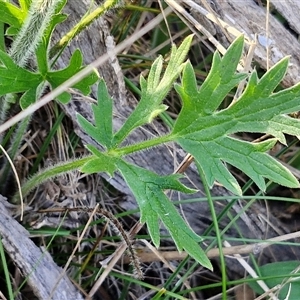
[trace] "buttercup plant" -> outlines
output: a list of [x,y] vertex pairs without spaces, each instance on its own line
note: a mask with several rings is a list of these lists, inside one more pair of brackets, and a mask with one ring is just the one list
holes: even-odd
[[[141,221],[146,223],[153,243],[158,247],[160,242],[159,221],[160,219],[169,231],[179,251],[185,250],[202,265],[210,269],[212,265],[198,244],[202,240],[183,220],[172,203],[163,192],[168,189],[189,193],[195,192],[180,182],[181,174],[162,176],[127,162],[126,155],[170,142],[177,142],[181,147],[194,156],[204,185],[210,189],[216,180],[235,194],[241,195],[241,188],[227,168],[226,163],[233,165],[241,170],[251,178],[261,190],[265,190],[265,178],[285,186],[296,188],[300,185],[290,171],[266,153],[278,141],[285,143],[284,134],[300,135],[300,121],[292,118],[286,114],[300,110],[300,84],[279,92],[273,92],[284,76],[288,65],[288,58],[282,59],[259,80],[255,71],[249,76],[247,86],[238,100],[226,109],[218,110],[219,105],[230,91],[248,76],[235,71],[243,50],[243,36],[237,38],[221,59],[218,52],[214,53],[212,68],[207,78],[200,88],[197,87],[195,74],[190,62],[184,62],[193,37],[189,36],[183,42],[178,49],[173,45],[169,62],[163,76],[161,76],[163,59],[159,56],[153,64],[147,79],[140,77],[141,99],[136,108],[118,131],[114,132],[112,124],[112,100],[109,95],[104,81],[100,80],[98,87],[98,105],[92,105],[95,121],[94,125],[78,114],[79,124],[91,137],[103,147],[103,151],[91,145],[85,145],[92,155],[45,170],[30,179],[22,188],[24,196],[34,187],[46,179],[77,168],[86,173],[105,172],[113,176],[117,170],[121,173],[137,200],[141,214]],[[152,121],[156,116],[168,108],[161,103],[182,71],[181,85],[175,83],[175,89],[183,102],[183,106],[171,132],[165,135],[123,147],[121,143],[134,129]],[[230,135],[241,131],[272,134],[273,138],[257,143],[248,142],[236,139]]]
[[[166,143],[175,142],[194,157],[202,180],[207,191],[217,181],[235,194],[242,195],[239,184],[227,168],[226,163],[233,165],[249,176],[263,192],[266,188],[265,178],[280,184],[294,188],[299,187],[299,183],[290,171],[270,156],[267,152],[278,141],[285,144],[284,134],[300,136],[300,121],[286,115],[300,110],[300,84],[276,93],[273,92],[284,76],[288,65],[288,58],[282,59],[259,80],[255,70],[250,76],[235,72],[243,50],[243,36],[237,38],[222,58],[217,51],[214,55],[212,68],[204,83],[198,88],[192,64],[184,61],[191,44],[192,36],[188,36],[179,47],[173,46],[166,69],[162,76],[163,58],[159,56],[152,65],[147,79],[141,77],[140,83],[141,91],[141,98],[136,108],[117,132],[113,128],[113,104],[104,81],[100,80],[98,86],[97,105],[92,105],[95,122],[91,123],[78,114],[78,121],[82,127],[102,148],[91,145],[85,145],[92,155],[71,161],[65,162],[41,171],[23,184],[22,191],[24,197],[35,187],[48,179],[76,169],[86,173],[105,172],[112,176],[117,171],[121,173],[137,200],[141,215],[141,221],[146,223],[153,242],[157,248],[160,242],[159,221],[161,220],[169,231],[179,251],[186,250],[197,262],[212,270],[212,265],[199,245],[202,240],[184,221],[173,204],[163,192],[170,189],[186,193],[196,192],[179,182],[182,175],[176,174],[162,176],[128,162],[125,157],[137,151],[142,151]],[[31,72],[17,65],[11,57],[3,51],[0,51],[0,79],[2,86],[1,95],[13,93],[35,93],[40,85],[46,82],[52,87],[56,87],[80,70],[82,61],[80,50],[74,53],[67,68],[53,72],[49,66],[48,51],[49,42],[54,26],[64,18],[58,14],[65,2],[61,2],[55,11],[58,16],[53,18],[45,32],[46,36],[36,49],[37,57],[37,72]],[[181,84],[175,84],[175,89],[182,101],[183,106],[174,126],[168,134],[126,146],[121,146],[123,142],[133,130],[150,122],[168,107],[162,103],[175,81],[182,73]],[[248,83],[242,95],[226,109],[217,110],[227,94],[247,77]],[[245,142],[231,136],[238,132],[253,132],[270,134],[274,137],[258,143]],[[94,73],[74,86],[87,94],[91,86],[98,78]],[[71,99],[69,94],[65,93],[57,98],[64,103]],[[13,72],[16,84],[12,87],[9,75]],[[20,100],[23,108],[31,103]]]

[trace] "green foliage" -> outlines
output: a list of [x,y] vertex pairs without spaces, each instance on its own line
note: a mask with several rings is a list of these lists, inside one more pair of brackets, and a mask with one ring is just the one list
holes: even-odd
[[[80,124],[91,137],[101,145],[107,149],[110,149],[113,137],[112,119],[113,109],[113,105],[112,100],[109,95],[104,81],[100,80],[98,87],[98,105],[92,104],[92,108],[95,118],[95,126],[94,126],[80,115],[78,113],[77,117]],[[99,130],[101,127],[101,134],[99,134]]]
[[[287,67],[287,59],[283,59],[259,80],[255,71],[251,74],[246,89],[240,98],[227,109],[217,110],[226,95],[242,80],[246,78],[246,74],[236,74],[235,71],[243,50],[243,37],[238,38],[231,46],[223,57],[215,53],[211,72],[202,86],[198,89],[194,72],[190,63],[183,62],[191,41],[190,35],[179,48],[173,47],[169,63],[162,78],[162,60],[160,56],[153,64],[147,80],[141,78],[142,97],[137,107],[118,132],[112,133],[112,102],[105,88],[104,82],[99,82],[98,105],[93,105],[95,126],[79,115],[79,122],[84,130],[107,150],[102,152],[91,146],[87,147],[93,154],[91,162],[85,163],[81,170],[89,173],[97,171],[107,172],[112,176],[117,169],[122,175],[135,196],[141,210],[141,221],[147,223],[150,235],[155,245],[159,246],[159,218],[165,224],[180,251],[184,249],[194,258],[204,266],[211,268],[211,264],[197,244],[201,239],[187,226],[163,191],[169,189],[189,193],[194,192],[180,183],[180,175],[161,176],[137,166],[128,163],[123,156],[171,141],[177,142],[183,149],[192,154],[204,173],[204,183],[211,187],[216,179],[235,194],[241,194],[241,188],[225,164],[229,163],[240,169],[254,181],[260,189],[265,190],[265,178],[290,187],[299,187],[298,181],[287,169],[266,153],[278,141],[285,142],[284,133],[300,135],[300,122],[287,116],[286,113],[299,110],[300,85],[277,93],[272,93],[283,77]],[[117,147],[133,129],[151,121],[159,113],[167,108],[161,103],[182,69],[183,71],[182,84],[175,87],[183,102],[183,107],[170,134],[121,148]],[[241,131],[273,134],[274,138],[258,143],[246,142],[230,136]]]
[[178,51],[173,45],[169,62],[162,78],[161,77],[163,59],[161,56],[156,59],[151,68],[147,82],[142,75],[140,80],[141,90],[141,98],[136,108],[126,121],[120,130],[114,135],[114,146],[119,145],[131,131],[140,126],[151,122],[159,114],[167,109],[166,105],[161,104],[163,100],[169,91],[172,85],[181,72],[184,65],[182,64],[187,54],[192,38],[192,36],[190,36],[184,40]]
[[17,93],[24,92],[38,86],[43,80],[42,75],[37,73],[32,72],[18,66],[13,61],[8,54],[0,50],[0,80],[1,84],[0,95],[5,95],[11,93]]
[[86,146],[93,154],[91,160],[83,165],[81,171],[88,173],[97,172],[106,172],[112,176],[117,169],[122,175],[135,196],[140,208],[142,222],[146,222],[151,237],[154,244],[158,247],[160,242],[159,223],[160,219],[169,231],[176,244],[179,251],[185,250],[194,258],[203,265],[211,269],[211,264],[198,244],[202,239],[192,231],[190,227],[185,223],[174,206],[166,196],[164,191],[170,189],[187,193],[193,193],[195,191],[186,187],[179,182],[180,175],[161,176],[140,167],[130,164],[121,158],[122,154],[116,146],[134,129],[146,123],[150,123],[155,116],[167,108],[161,103],[166,95],[169,91],[173,82],[179,75],[184,65],[184,60],[190,46],[193,37],[189,35],[178,49],[173,46],[169,63],[161,80],[162,64],[162,57],[160,57],[154,62],[149,74],[148,80],[141,78],[142,99],[136,109],[117,133],[113,134],[112,125],[112,100],[108,94],[107,89],[103,80],[100,81],[98,88],[98,105],[92,105],[95,120],[95,124],[93,125],[78,114],[78,120],[83,129],[102,146],[107,149],[107,152],[102,153],[94,147],[90,145]]
[[9,24],[10,26],[6,33],[9,34],[15,34],[20,28],[27,14],[28,8],[25,2],[20,0],[21,8],[19,8],[16,6],[10,3],[4,1],[0,1],[0,9],[1,13],[0,17],[0,21],[6,24]]
[[[71,57],[69,65],[65,69],[52,71],[49,65],[48,49],[53,31],[57,25],[66,19],[66,16],[60,13],[66,3],[66,0],[55,1],[54,8],[46,8],[50,11],[50,15],[44,16],[47,13],[42,10],[42,16],[34,17],[32,12],[28,12],[28,2],[24,1],[20,1],[21,9],[9,3],[0,0],[0,8],[3,8],[4,14],[0,14],[0,21],[8,24],[17,29],[21,33],[16,37],[16,41],[27,39],[23,42],[18,42],[24,45],[36,43],[33,47],[37,54],[36,58],[38,68],[36,72],[29,71],[24,67],[20,65],[19,60],[15,61],[11,56],[0,50],[0,77],[1,87],[0,96],[13,93],[23,93],[19,103],[23,109],[36,101],[40,96],[40,92],[44,86],[49,85],[53,88],[57,87],[82,69],[82,56],[79,50],[75,51]],[[94,84],[98,79],[98,75],[94,72],[73,86],[87,96],[90,91],[90,86]],[[41,31],[39,27],[44,26],[43,31],[35,34],[34,40],[30,40],[30,36],[28,32],[26,25],[33,18],[33,23],[39,28],[33,30]],[[65,92],[56,98],[63,103],[67,103],[71,97],[69,93]],[[17,53],[16,57],[22,57],[29,54],[23,53],[22,49],[18,49],[18,43],[15,47],[13,42],[14,52]],[[50,24],[44,22],[46,16],[49,20]],[[40,34],[40,39],[36,40],[36,34]],[[41,25],[35,23],[40,18]],[[26,27],[25,29],[19,30],[21,25]],[[40,4],[31,4],[37,6]],[[26,19],[28,13],[30,16]]]
[[[240,98],[228,108],[221,110],[216,110],[229,91],[240,81],[244,79],[246,75],[234,74],[243,46],[243,37],[239,37],[232,45],[222,59],[217,52],[214,56],[212,70],[204,83],[198,91],[197,87],[194,72],[190,63],[184,68],[181,86],[176,85],[176,89],[183,102],[183,107],[174,127],[172,134],[175,140],[188,152],[192,154],[203,170],[210,188],[216,179],[232,192],[241,195],[241,189],[235,178],[231,174],[224,163],[228,163],[240,169],[252,179],[261,190],[265,191],[265,184],[264,177],[283,185],[290,187],[299,187],[298,181],[288,170],[265,152],[272,148],[278,139],[281,143],[285,143],[284,133],[295,135],[300,135],[300,124],[299,120],[288,117],[286,113],[300,110],[299,96],[300,92],[300,85],[276,93],[272,92],[282,79],[286,71],[288,60],[284,58],[270,70],[259,80],[255,71],[250,76],[246,89]],[[230,135],[239,132],[254,132],[272,134],[275,138],[259,143],[252,143],[236,139]]]
[[[49,83],[53,89],[55,88],[74,75],[82,69],[82,56],[79,50],[75,51],[71,58],[69,65],[64,69],[56,71],[47,70],[43,69],[43,74],[39,72],[32,72],[15,64],[8,54],[0,50],[0,79],[1,85],[0,95],[5,95],[11,93],[18,93],[23,92],[24,94],[20,101],[21,106],[23,109],[36,101],[36,93],[40,84],[44,84]],[[86,95],[90,92],[90,86],[94,84],[98,79],[97,73],[93,73],[74,85],[74,88],[76,88]],[[65,92],[58,97],[61,102],[66,103],[70,100],[71,97],[69,93]]]
[[212,266],[201,248],[199,247],[198,242],[202,241],[202,238],[195,234],[187,224],[185,223],[172,203],[167,197],[163,191],[169,189],[186,193],[193,193],[196,191],[188,188],[179,182],[179,180],[182,176],[177,174],[166,176],[160,176],[154,173],[134,165],[128,163],[123,160],[118,160],[117,165],[118,169],[124,178],[134,195],[140,208],[141,214],[141,222],[146,222],[152,240],[155,246],[159,247],[160,242],[159,221],[160,218],[169,231],[179,251],[185,250],[195,259],[201,264],[206,267],[212,269]]
[[[263,280],[270,290],[276,287],[279,288],[272,292],[280,299],[295,299],[295,300],[299,298],[300,285],[299,270],[299,261],[288,261],[286,262],[278,262],[267,264],[263,266],[259,267],[260,277],[267,278]],[[250,281],[248,284],[256,293],[260,295],[264,293],[260,286],[255,282]]]
[[[47,82],[49,82],[52,88],[56,88],[57,87],[77,73],[82,69],[82,55],[80,50],[76,50],[73,54],[70,60],[69,66],[64,69],[56,71],[49,71],[44,75]],[[77,83],[73,87],[81,91],[85,95],[91,92],[90,87],[98,80],[98,76],[96,73],[92,73]],[[61,102],[66,103],[71,99],[71,95],[66,92],[57,97]]]
[[[141,99],[136,108],[117,132],[113,132],[113,104],[104,81],[100,80],[98,88],[98,103],[92,107],[96,124],[92,124],[78,114],[78,121],[82,127],[101,147],[87,145],[87,149],[91,152],[91,156],[49,168],[33,177],[23,187],[24,193],[28,193],[34,186],[49,178],[77,168],[86,173],[105,172],[112,176],[117,171],[121,173],[136,198],[140,209],[142,222],[146,222],[154,244],[158,247],[160,242],[159,224],[160,220],[169,231],[179,251],[186,250],[196,261],[212,270],[212,266],[199,244],[202,240],[184,221],[173,204],[165,194],[166,189],[187,193],[196,192],[180,183],[180,175],[171,175],[161,176],[126,161],[126,155],[169,142],[175,142],[192,155],[203,172],[203,184],[211,188],[216,180],[234,193],[241,195],[241,189],[237,181],[229,171],[226,164],[230,164],[241,170],[251,178],[262,191],[266,190],[265,179],[290,187],[299,187],[299,183],[290,172],[267,153],[277,141],[285,143],[284,134],[300,135],[300,122],[286,114],[300,110],[300,84],[274,94],[274,90],[283,78],[289,62],[286,57],[259,79],[255,71],[249,76],[247,86],[241,97],[225,109],[217,110],[226,95],[248,76],[236,73],[236,68],[243,50],[243,37],[239,37],[231,46],[223,57],[215,52],[211,71],[202,86],[198,88],[194,71],[190,62],[184,62],[192,41],[192,36],[188,36],[178,48],[173,46],[167,66],[162,75],[163,57],[157,58],[153,64],[147,79],[140,77]],[[51,10],[45,22],[42,13],[35,19],[43,24],[42,31],[35,25],[40,39],[35,39],[35,34],[31,34],[35,44],[30,51],[36,53],[37,70],[30,71],[11,54],[0,51],[0,95],[23,93],[19,103],[24,109],[38,99],[45,86],[57,87],[81,70],[82,66],[82,56],[79,50],[74,52],[67,67],[62,70],[52,70],[55,60],[65,45],[91,22],[94,17],[119,3],[115,0],[106,1],[93,15],[88,15],[59,43],[54,47],[54,61],[50,60],[49,47],[54,28],[67,17],[60,12],[67,1],[60,0]],[[170,134],[123,147],[122,143],[133,130],[150,122],[168,107],[162,103],[175,81],[182,73],[181,84],[175,84],[175,88],[182,101],[183,107]],[[31,1],[20,1],[20,8],[0,0],[0,22],[9,24],[9,34],[16,34],[16,39],[20,45],[24,46],[18,36],[23,34],[26,38],[24,24],[30,21]],[[274,137],[263,142],[253,143],[240,140],[231,135],[241,132],[267,133]],[[97,81],[98,77],[95,73],[88,76],[73,87],[85,94],[90,93],[90,86]],[[66,103],[71,96],[66,92],[57,97],[59,101]],[[18,53],[18,58],[22,57],[22,53]]]

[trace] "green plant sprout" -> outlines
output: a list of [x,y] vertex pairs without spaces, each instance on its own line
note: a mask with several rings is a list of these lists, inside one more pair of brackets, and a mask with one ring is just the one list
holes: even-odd
[[[188,36],[178,49],[173,45],[170,60],[162,76],[162,57],[158,57],[153,64],[147,80],[142,77],[140,82],[142,95],[139,103],[118,132],[114,132],[112,124],[112,100],[109,95],[104,81],[100,80],[98,87],[98,103],[92,106],[95,122],[91,123],[78,114],[78,119],[81,126],[103,149],[90,145],[85,145],[92,155],[51,167],[34,176],[25,183],[22,190],[24,195],[47,178],[53,177],[78,168],[84,173],[106,172],[112,177],[117,170],[121,173],[137,200],[141,214],[141,221],[146,223],[153,242],[157,248],[160,242],[159,221],[160,219],[169,231],[179,251],[184,250],[205,267],[212,269],[212,265],[198,244],[202,240],[183,220],[173,204],[163,192],[169,189],[191,194],[196,191],[185,186],[179,181],[182,175],[172,175],[162,176],[126,161],[126,156],[137,151],[142,151],[158,145],[170,142],[177,142],[183,149],[192,154],[201,171],[203,184],[211,189],[215,180],[237,195],[241,195],[241,188],[236,180],[227,169],[226,163],[233,165],[241,170],[251,178],[261,190],[265,191],[265,178],[285,186],[295,188],[299,187],[299,183],[290,171],[266,153],[278,141],[285,143],[284,134],[300,135],[300,121],[286,114],[300,110],[300,84],[276,93],[273,92],[284,76],[288,65],[288,59],[284,58],[271,69],[259,80],[255,71],[249,76],[247,86],[238,100],[226,109],[218,110],[219,106],[225,97],[238,83],[246,78],[246,74],[237,74],[235,70],[242,54],[244,40],[242,36],[236,39],[222,58],[217,51],[214,55],[212,68],[207,78],[200,88],[197,87],[195,74],[190,62],[184,62],[192,40],[192,36]],[[156,116],[168,108],[161,103],[182,71],[181,85],[175,83],[175,89],[181,98],[183,106],[172,131],[166,135],[123,147],[119,146],[133,130],[153,120]],[[238,140],[230,135],[238,132],[249,132],[268,133],[274,137],[262,142],[255,143]]]
[[[7,54],[4,49],[0,50],[0,76],[1,80],[0,103],[1,107],[0,118],[0,122],[4,122],[7,116],[8,111],[13,103],[19,103],[23,109],[35,102],[40,98],[47,86],[56,87],[76,73],[82,68],[82,57],[79,50],[74,53],[70,60],[70,65],[63,70],[53,71],[51,69],[49,55],[49,46],[52,34],[55,26],[65,20],[66,16],[60,13],[66,3],[66,0],[48,0],[20,1],[20,8],[5,1],[0,0],[0,9],[3,13],[0,17],[0,22],[10,25],[6,33],[15,36],[12,44]],[[21,144],[28,125],[30,122],[30,117],[22,120],[15,129],[10,140],[10,149],[8,153],[11,159],[14,159]],[[85,94],[90,93],[90,85],[94,84],[99,77],[94,73],[83,79],[82,82],[74,86]],[[34,59],[34,53],[36,53],[37,72],[31,72],[26,65],[29,58]],[[1,170],[2,175],[6,178],[10,171],[10,167],[8,163],[4,163]],[[63,93],[57,99],[65,103],[72,97],[67,93]],[[22,93],[21,98],[16,93]]]

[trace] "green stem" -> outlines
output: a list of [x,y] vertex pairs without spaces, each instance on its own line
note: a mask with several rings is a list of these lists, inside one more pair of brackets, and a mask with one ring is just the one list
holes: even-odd
[[[73,161],[69,161],[62,164],[55,165],[43,170],[32,177],[22,186],[22,195],[25,196],[33,189],[42,183],[49,179],[76,169],[78,169],[93,158],[95,157],[92,155],[79,159]],[[137,144],[117,149],[111,150],[107,153],[109,155],[118,156],[118,157],[133,153],[134,152],[141,151],[146,149],[152,147],[171,141],[174,137],[174,136],[170,134],[164,136],[145,141]],[[14,195],[12,202],[17,202],[20,200],[18,193]]]
[[[32,177],[22,186],[22,193],[23,197],[25,196],[32,190],[42,183],[52,178],[80,168],[81,167],[95,156],[91,155],[82,158],[71,161],[66,162],[62,164],[58,164],[54,166],[49,167],[43,170]],[[12,201],[14,203],[18,202],[20,200],[19,197],[18,193],[16,193],[13,198]]]
[[223,248],[221,235],[218,223],[218,219],[215,210],[213,201],[207,181],[201,165],[196,162],[197,167],[207,198],[210,209],[214,227],[216,232],[217,244],[219,249],[220,257],[221,268],[222,280],[222,299],[225,300],[227,299],[226,292],[227,294],[227,279],[225,261],[224,255],[222,250]]
[[102,5],[89,14],[88,14],[82,18],[80,22],[75,25],[67,34],[63,36],[59,42],[55,45],[54,45],[50,51],[49,57],[51,59],[58,53],[65,48],[68,44],[74,37],[78,35],[96,19],[107,12],[109,10],[117,6],[121,1],[122,0],[106,0]]
[[171,141],[174,140],[174,135],[170,134],[169,134],[162,136],[148,140],[135,144],[108,151],[108,154],[112,154],[115,156],[124,156],[136,152],[145,150],[149,148],[157,146]]
[[[20,122],[14,132],[11,143],[10,144],[10,149],[8,152],[8,154],[12,161],[14,160],[19,149],[25,133],[27,129],[29,123],[31,119],[31,117],[26,117]],[[4,178],[8,178],[11,171],[11,166],[8,160],[5,160],[1,169],[1,176]],[[1,189],[6,182],[2,182],[0,185]]]
[[44,33],[48,26],[55,12],[55,8],[62,0],[36,0],[31,3],[27,18],[22,26],[20,31],[12,45],[10,51],[10,55],[14,62],[21,67],[25,65],[28,59],[32,54],[35,50],[43,37]]
[[6,258],[4,248],[2,243],[2,239],[0,239],[0,254],[2,266],[4,273],[5,280],[7,287],[9,298],[11,300],[15,299],[14,296],[13,292],[12,283],[10,277],[10,272],[9,272]]
[[[62,0],[36,0],[31,3],[27,18],[25,20],[9,51],[10,56],[14,62],[16,64],[20,67],[24,67],[29,59],[32,55],[36,49],[43,37],[44,33],[47,29],[50,22],[55,12],[55,9]],[[14,98],[14,95],[8,94],[0,99],[1,108],[0,121],[1,123],[5,121],[7,113],[10,109],[12,98]]]

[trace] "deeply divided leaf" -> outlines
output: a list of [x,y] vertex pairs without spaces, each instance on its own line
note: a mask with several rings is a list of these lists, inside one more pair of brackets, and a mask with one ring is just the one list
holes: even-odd
[[[69,66],[64,69],[56,71],[51,71],[47,73],[47,80],[51,85],[52,88],[56,88],[78,72],[82,69],[82,55],[80,50],[76,50],[73,54],[70,60]],[[95,72],[82,79],[72,87],[81,91],[85,95],[91,92],[90,87],[98,80],[98,76]],[[66,103],[70,100],[71,96],[69,93],[65,92],[58,96],[58,100],[62,102],[62,103]]]
[[170,189],[187,193],[192,193],[195,191],[188,188],[179,182],[180,175],[160,176],[152,172],[126,162],[120,159],[116,164],[118,168],[134,195],[139,205],[141,214],[141,222],[146,222],[152,240],[156,247],[158,247],[160,242],[160,238],[159,221],[161,220],[170,233],[179,251],[185,250],[202,265],[212,270],[212,266],[205,254],[198,244],[202,239],[192,231],[192,229],[187,225],[179,214],[175,207],[165,195],[164,190]]
[[183,106],[172,133],[176,141],[187,151],[192,154],[200,165],[210,186],[217,180],[232,192],[241,194],[240,186],[227,169],[226,162],[240,169],[256,183],[260,189],[265,190],[265,178],[289,187],[299,187],[299,183],[289,170],[280,164],[266,153],[274,145],[275,139],[255,144],[239,140],[230,136],[239,132],[254,132],[271,134],[281,142],[285,142],[284,134],[300,135],[300,121],[292,118],[285,114],[300,110],[300,84],[276,93],[272,93],[284,76],[288,63],[286,57],[272,68],[259,80],[255,71],[251,75],[245,90],[239,99],[225,110],[216,110],[229,91],[246,76],[234,72],[241,56],[242,38],[238,38],[228,50],[222,59],[217,53],[214,57],[213,68],[203,85],[198,89],[194,72],[190,63],[184,68],[181,86],[177,85],[176,89],[183,102]]
[[[226,95],[248,76],[235,72],[241,56],[243,47],[243,37],[238,38],[231,46],[223,57],[216,53],[213,59],[212,70],[203,85],[198,88],[194,71],[190,63],[183,63],[191,41],[189,36],[179,48],[173,47],[169,63],[163,76],[161,77],[163,66],[162,58],[158,58],[152,66],[147,80],[142,77],[140,81],[142,96],[136,109],[117,133],[113,135],[112,118],[112,100],[109,96],[104,82],[100,81],[98,89],[98,104],[92,106],[95,120],[94,124],[78,115],[79,123],[88,134],[108,151],[103,153],[91,145],[86,146],[93,155],[91,159],[81,170],[88,173],[95,172],[107,172],[112,176],[117,169],[126,181],[137,201],[141,212],[141,221],[146,222],[153,242],[158,248],[160,241],[160,220],[165,225],[174,240],[179,251],[185,250],[194,258],[204,266],[211,269],[211,264],[198,244],[201,240],[183,220],[175,207],[165,194],[165,190],[169,189],[187,193],[195,192],[179,182],[180,175],[161,176],[140,167],[130,164],[121,158],[131,146],[132,152],[143,149],[141,144],[119,148],[120,144],[132,130],[150,121],[162,111],[167,108],[161,103],[183,68],[182,84],[175,87],[183,102],[183,106],[172,132],[158,142],[175,141],[185,150],[193,155],[203,172],[210,187],[217,181],[234,193],[241,194],[241,189],[237,181],[228,169],[227,163],[241,170],[253,180],[262,191],[266,189],[265,178],[289,187],[299,187],[298,181],[285,167],[267,153],[278,141],[285,142],[284,134],[296,135],[300,136],[300,121],[290,117],[286,114],[300,110],[300,85],[274,93],[275,89],[282,79],[286,71],[288,60],[284,59],[271,69],[259,80],[255,71],[249,76],[246,88],[238,100],[227,108],[218,110]],[[274,137],[262,142],[255,143],[239,140],[234,134],[240,132],[253,132],[272,135]],[[145,142],[145,148],[151,144],[152,140]]]
[[190,46],[192,40],[192,36],[188,36],[183,42],[178,49],[175,45],[172,47],[170,59],[165,72],[161,78],[162,65],[163,61],[162,57],[158,57],[152,65],[147,82],[142,76],[140,80],[141,92],[141,98],[139,103],[136,108],[119,131],[115,134],[114,141],[114,145],[119,145],[128,135],[131,131],[140,126],[151,122],[159,114],[167,109],[167,106],[161,104],[167,94],[170,90],[175,80],[179,75],[184,65],[183,63]]
[[102,146],[108,149],[110,149],[112,143],[113,135],[112,123],[113,105],[112,100],[108,93],[107,88],[103,79],[99,81],[98,90],[98,105],[93,104],[92,106],[93,114],[94,112],[95,125],[92,124],[79,114],[77,115],[78,121],[81,126],[85,132],[95,140]]
[[24,92],[33,88],[37,88],[37,86],[44,80],[40,74],[34,73],[22,68],[15,64],[8,54],[0,50],[0,96],[11,93],[19,93]]

